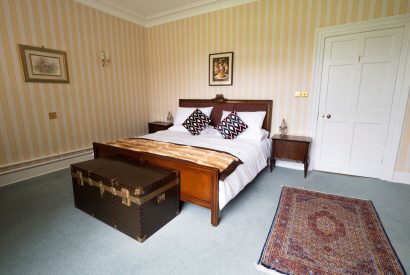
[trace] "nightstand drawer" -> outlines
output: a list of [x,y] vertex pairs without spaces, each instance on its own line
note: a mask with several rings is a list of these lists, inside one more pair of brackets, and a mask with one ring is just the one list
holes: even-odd
[[285,141],[276,140],[275,142],[274,157],[279,159],[283,159],[303,162],[305,158],[306,154],[306,148],[308,144],[304,143],[297,142]]

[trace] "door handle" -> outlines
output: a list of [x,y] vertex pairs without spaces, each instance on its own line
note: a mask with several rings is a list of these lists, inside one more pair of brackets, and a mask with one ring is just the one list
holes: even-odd
[[[331,114],[327,114],[326,117],[328,119],[332,118],[331,117]],[[322,117],[323,118],[326,116],[323,114]]]

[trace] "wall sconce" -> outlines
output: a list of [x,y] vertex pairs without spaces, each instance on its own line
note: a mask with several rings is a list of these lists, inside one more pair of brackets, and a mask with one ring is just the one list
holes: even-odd
[[103,51],[105,50],[101,50],[100,53],[102,65],[102,67],[108,66],[110,62],[110,58],[108,52],[107,53]]

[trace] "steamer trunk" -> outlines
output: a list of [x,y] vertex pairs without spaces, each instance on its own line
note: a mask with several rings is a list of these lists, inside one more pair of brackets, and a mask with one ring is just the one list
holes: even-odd
[[179,171],[150,166],[145,166],[120,159],[108,158],[99,158],[93,160],[72,164],[71,168],[74,198],[74,202],[76,207],[124,233],[140,242],[144,242],[146,239],[179,214]]

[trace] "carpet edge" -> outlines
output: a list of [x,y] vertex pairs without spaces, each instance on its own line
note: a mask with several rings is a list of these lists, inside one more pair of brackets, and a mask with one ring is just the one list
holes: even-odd
[[287,187],[282,185],[281,191],[277,205],[274,216],[272,220],[270,228],[267,235],[266,236],[264,244],[258,261],[257,264],[258,265],[262,264],[261,263],[262,257],[265,250],[266,244],[267,246],[268,239],[270,235],[273,228],[274,223],[276,216],[277,215],[280,204],[281,199],[283,194],[284,188],[282,187]]
[[283,275],[287,273],[282,273],[276,270],[272,269],[270,269],[260,264],[255,263],[255,268],[259,271],[269,274],[279,275]]

